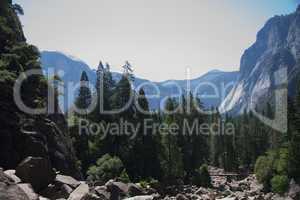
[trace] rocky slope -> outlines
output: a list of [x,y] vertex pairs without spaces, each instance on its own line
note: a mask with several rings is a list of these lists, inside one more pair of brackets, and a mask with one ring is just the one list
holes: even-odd
[[260,31],[258,32],[256,42],[249,48],[245,51],[241,59],[240,66],[240,77],[236,85],[227,96],[220,106],[220,110],[223,112],[229,111],[237,114],[263,104],[267,102],[274,102],[274,91],[282,85],[281,83],[277,84],[275,80],[276,72],[279,72],[280,77],[285,74],[279,70],[287,69],[287,78],[289,85],[289,91],[290,95],[293,95],[296,80],[299,73],[300,67],[300,6],[296,12],[285,16],[276,16],[270,19]]
[[[20,163],[15,170],[8,170],[4,171],[0,168],[0,199],[3,200],[83,200],[117,200],[121,199],[134,200],[155,200],[153,199],[178,200],[282,200],[298,200],[300,196],[300,187],[291,181],[290,191],[281,197],[272,193],[262,193],[262,186],[258,184],[256,178],[252,175],[240,181],[234,179],[230,180],[221,175],[225,171],[215,168],[210,168],[210,173],[214,174],[212,188],[206,188],[189,185],[181,185],[164,187],[161,185],[143,185],[131,183],[124,183],[117,180],[111,180],[102,186],[97,183],[88,183],[77,180],[69,176],[66,176],[53,170],[50,162],[43,158],[35,157],[28,157]],[[216,175],[218,172],[220,176]]]
[[[235,84],[239,76],[239,72],[225,72],[217,70],[213,70],[200,77],[190,80],[190,86],[192,91],[196,90],[199,85],[197,93],[203,102],[205,106],[209,107],[212,106],[217,107]],[[81,73],[85,70],[92,84],[95,84],[96,76],[96,72],[89,67],[86,63],[78,59],[60,52],[48,51],[43,51],[41,54],[41,60],[42,66],[45,71],[46,72],[50,70],[63,72],[63,76],[61,77],[65,84],[71,83],[75,84],[79,82]],[[150,108],[155,109],[159,108],[160,100],[168,96],[180,94],[179,93],[177,86],[183,91],[186,90],[187,80],[170,80],[159,82],[155,82],[137,77],[135,77],[134,87],[136,88],[140,85],[146,83],[152,83],[160,90],[160,97],[149,99]],[[59,99],[62,103],[63,99],[66,105],[65,110],[69,108],[74,101],[74,97],[66,94],[63,98]],[[155,88],[151,86],[147,86],[145,89],[146,94],[150,95],[157,94]],[[113,77],[115,81],[120,80],[121,74],[113,71]],[[219,96],[212,98],[211,96],[217,94]],[[223,85],[228,88],[224,89],[223,90]]]

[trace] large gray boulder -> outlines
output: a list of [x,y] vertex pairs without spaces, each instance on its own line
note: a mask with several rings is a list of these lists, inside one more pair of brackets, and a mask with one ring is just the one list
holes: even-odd
[[45,188],[51,183],[54,181],[56,175],[51,166],[51,165],[50,161],[44,158],[36,157],[28,157],[20,163],[16,169],[16,176],[18,176],[23,182],[31,184],[35,191],[39,191],[44,188]]
[[0,171],[0,199],[3,200],[30,200],[29,198],[22,189],[15,184],[13,179],[12,179],[3,172],[1,168]]

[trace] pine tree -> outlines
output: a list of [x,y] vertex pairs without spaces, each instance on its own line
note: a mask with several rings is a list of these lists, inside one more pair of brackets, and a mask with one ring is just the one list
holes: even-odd
[[[160,179],[161,173],[159,155],[159,141],[153,133],[151,126],[153,122],[152,120],[152,116],[149,112],[149,104],[146,98],[144,90],[140,89],[136,98],[136,104],[137,110],[136,117],[137,121],[136,122],[139,127],[138,134],[134,139],[134,143],[130,153],[130,161],[132,162],[130,165],[130,169],[128,169],[129,173],[135,177],[133,178],[137,180],[140,179],[144,180],[151,177],[151,178]],[[147,127],[144,126],[147,121]]]
[[96,87],[96,93],[98,93],[94,95],[94,98],[97,97],[96,106],[94,110],[91,115],[91,119],[96,122],[101,122],[101,121],[105,122],[109,122],[111,119],[109,115],[105,114],[104,115],[104,111],[110,111],[111,109],[110,99],[112,94],[112,90],[114,86],[114,82],[111,75],[110,68],[109,64],[106,64],[106,69],[100,60],[96,73],[97,75],[95,89]]
[[[134,101],[135,93],[131,86],[131,81],[128,77],[128,74],[124,73],[120,81],[116,85],[113,91],[113,94],[111,98],[111,105],[114,110],[119,110],[119,112],[113,115],[113,121],[117,123],[121,123],[121,120],[126,121],[130,123],[135,123],[135,118],[136,110],[134,105]],[[115,135],[111,137],[112,145],[109,150],[111,154],[119,157],[124,161],[125,165],[127,165],[126,161],[128,161],[128,154],[131,147],[131,142],[125,132],[120,132],[119,135]]]
[[88,168],[92,161],[90,153],[89,144],[90,137],[88,132],[85,132],[85,129],[79,130],[78,120],[81,118],[87,119],[88,117],[88,108],[91,103],[92,96],[89,88],[88,87],[89,80],[87,75],[85,71],[83,71],[81,75],[79,92],[77,97],[75,101],[75,104],[77,108],[83,110],[83,113],[75,113],[74,120],[74,126],[70,128],[71,135],[72,135],[75,140],[74,145],[77,157],[81,162],[81,171],[85,176],[88,169]]
[[[178,179],[182,179],[184,175],[183,165],[183,161],[182,157],[181,150],[178,145],[178,135],[177,133],[170,130],[165,130],[163,134],[162,143],[164,147],[164,160],[162,161],[162,165],[164,169],[165,181],[169,184],[176,183]],[[165,110],[170,111],[174,111],[177,105],[176,104],[176,100],[168,98],[166,102]],[[166,114],[166,116],[164,116],[164,123],[168,124],[169,126],[174,123],[176,123],[175,116],[175,114]]]
[[81,75],[80,83],[80,87],[78,96],[75,101],[75,104],[77,108],[82,110],[84,112],[81,114],[76,113],[76,115],[81,117],[83,118],[87,118],[88,112],[88,107],[90,106],[92,98],[91,92],[89,88],[88,89],[89,80],[87,75],[85,71],[83,71]]

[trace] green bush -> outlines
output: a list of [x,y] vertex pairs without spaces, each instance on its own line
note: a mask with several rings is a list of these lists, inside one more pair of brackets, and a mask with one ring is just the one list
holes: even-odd
[[275,161],[274,166],[277,173],[277,174],[286,175],[288,172],[289,153],[289,152],[288,148],[281,148],[278,153],[278,157]]
[[273,168],[275,157],[276,156],[274,152],[269,152],[268,151],[267,156],[260,156],[257,160],[255,165],[255,169],[254,171],[257,178],[259,182],[263,184],[265,189],[268,190],[270,189],[270,182],[273,176],[274,172]]
[[198,186],[207,187],[211,187],[211,179],[210,175],[208,171],[208,166],[204,164],[200,167],[201,168],[195,171],[197,172],[195,172],[193,177],[192,178],[192,183]]
[[289,186],[289,178],[285,175],[277,175],[273,177],[271,181],[272,190],[274,193],[283,194],[286,192]]
[[276,193],[282,194],[283,193],[287,190],[289,181],[288,175],[288,171],[289,153],[288,148],[283,146],[283,147],[279,149],[276,151],[269,151],[266,156],[262,156],[257,159],[255,166],[255,173],[258,180],[258,181],[264,185],[264,189],[267,191],[271,190]]
[[101,158],[97,160],[96,165],[90,166],[87,172],[88,178],[86,178],[90,181],[100,181],[104,183],[105,182],[111,179],[117,178],[118,177],[124,181],[128,181],[130,179],[129,178],[123,165],[122,161],[117,157],[112,157],[108,154],[104,154]]

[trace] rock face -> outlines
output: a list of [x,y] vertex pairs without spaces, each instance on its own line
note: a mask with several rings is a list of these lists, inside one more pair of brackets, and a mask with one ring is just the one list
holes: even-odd
[[[286,69],[287,71],[287,80],[289,84],[288,88],[290,93],[293,94],[296,85],[295,80],[297,74],[299,74],[300,68],[299,57],[300,59],[300,9],[298,8],[296,12],[292,14],[284,16],[276,16],[270,19],[260,31],[258,32],[256,42],[249,48],[245,51],[241,59],[240,66],[240,77],[236,85],[227,96],[220,106],[220,111],[225,112],[240,113],[246,110],[254,109],[258,104],[262,105],[269,101],[274,105],[274,90],[282,86],[282,82],[285,82],[285,77],[281,77],[281,81],[275,81],[276,75],[278,78],[284,74],[281,70]],[[280,72],[278,77],[275,72]]]
[[23,182],[30,183],[36,191],[38,191],[46,187],[54,180],[56,175],[52,168],[50,161],[46,159],[38,157],[29,157],[27,158],[21,162],[16,169],[16,174]]

